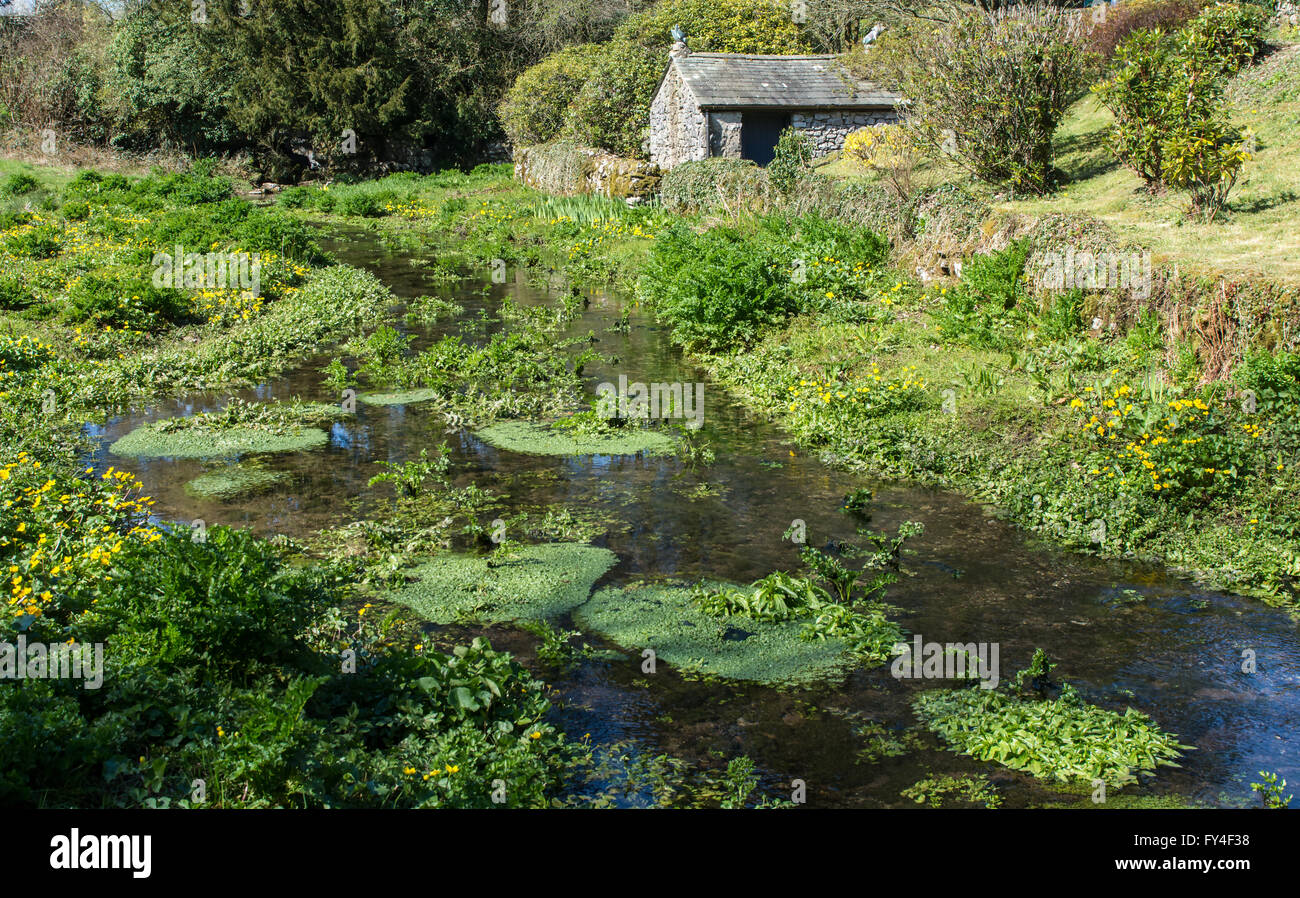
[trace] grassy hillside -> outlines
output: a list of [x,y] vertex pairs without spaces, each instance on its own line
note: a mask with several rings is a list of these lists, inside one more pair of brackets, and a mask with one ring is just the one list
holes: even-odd
[[[1182,213],[1188,199],[1182,190],[1150,196],[1138,176],[1115,160],[1106,140],[1114,117],[1091,95],[1075,104],[1055,136],[1056,164],[1068,178],[1062,189],[1050,195],[1010,200],[984,187],[997,211],[1037,217],[1052,213],[1087,214],[1103,221],[1120,234],[1152,249],[1155,265],[1177,265],[1185,274],[1258,278],[1291,285],[1300,284],[1300,235],[1295,224],[1300,214],[1300,174],[1295,163],[1300,157],[1300,44],[1275,46],[1265,58],[1234,77],[1227,88],[1232,122],[1251,128],[1256,133],[1256,155],[1248,162],[1221,220],[1211,223],[1193,222]],[[931,162],[918,168],[917,183],[971,183],[966,172]],[[874,180],[846,160],[832,160],[820,168],[823,173],[846,179]]]

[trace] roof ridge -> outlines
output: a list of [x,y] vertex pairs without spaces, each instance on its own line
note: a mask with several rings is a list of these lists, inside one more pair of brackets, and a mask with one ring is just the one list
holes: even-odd
[[838,54],[753,54],[731,53],[708,51],[693,51],[686,55],[674,58],[678,61],[687,60],[698,57],[720,57],[738,59],[779,60],[798,60],[805,59],[828,60],[838,60]]

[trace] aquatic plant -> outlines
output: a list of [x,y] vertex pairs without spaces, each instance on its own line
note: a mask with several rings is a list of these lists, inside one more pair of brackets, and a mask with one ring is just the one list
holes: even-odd
[[1286,779],[1280,779],[1275,772],[1260,771],[1261,782],[1251,783],[1251,789],[1259,795],[1265,807],[1271,809],[1285,809],[1289,807],[1294,795],[1284,795],[1287,784]]
[[775,800],[768,796],[763,796],[751,805],[751,797],[759,785],[759,778],[756,773],[756,766],[753,760],[747,756],[742,755],[729,761],[724,774],[719,778],[718,787],[724,792],[719,805],[720,809],[741,809],[752,808],[756,809],[789,808],[796,807],[792,801],[783,799]]
[[369,405],[384,406],[409,405],[435,400],[442,397],[442,390],[428,388],[406,390],[366,393],[360,394],[357,398],[362,402]]
[[915,728],[898,729],[880,721],[872,719],[862,712],[843,709],[827,708],[827,713],[850,722],[853,735],[863,743],[856,754],[857,763],[875,764],[885,759],[902,756],[926,747]]
[[217,429],[194,427],[167,432],[153,425],[144,425],[114,442],[108,449],[114,454],[122,457],[217,458],[231,458],[247,455],[306,451],[323,447],[328,443],[328,436],[319,429],[294,426],[275,431],[251,426],[239,426]]
[[832,637],[817,641],[804,638],[802,625],[794,620],[774,621],[718,617],[701,610],[693,600],[693,590],[685,585],[644,583],[600,590],[573,613],[576,623],[600,633],[626,649],[653,649],[658,659],[688,673],[781,686],[802,686],[828,679],[837,679],[856,663],[848,642]]
[[954,800],[992,809],[1001,806],[1002,799],[985,775],[946,775],[925,778],[899,793],[904,797],[911,799],[917,803],[937,808],[950,805]]
[[217,458],[311,450],[326,445],[329,439],[324,432],[307,424],[331,421],[345,415],[340,407],[316,403],[254,403],[235,399],[218,411],[168,419],[141,426],[113,443],[109,450],[118,455],[140,457]]
[[843,511],[852,513],[867,514],[874,499],[874,493],[870,488],[860,487],[847,494],[844,498]]
[[572,667],[583,659],[592,655],[593,651],[590,645],[584,642],[579,646],[574,645],[573,640],[581,636],[581,632],[576,630],[562,630],[545,620],[519,621],[520,628],[538,637],[537,657],[539,661],[554,668],[565,669]]
[[372,487],[381,483],[392,483],[400,495],[411,497],[417,494],[426,480],[432,479],[447,486],[446,474],[450,466],[450,459],[447,453],[447,446],[445,442],[440,448],[436,457],[430,462],[427,448],[421,449],[419,460],[402,463],[378,462],[388,470],[371,478],[367,484]]
[[615,428],[603,433],[585,433],[527,421],[502,421],[475,432],[477,437],[497,448],[526,454],[567,456],[584,455],[668,455],[673,453],[675,444],[671,437],[653,429],[631,427]]
[[587,600],[593,586],[618,560],[610,550],[568,542],[517,547],[503,560],[494,561],[487,556],[449,553],[429,560],[410,571],[411,582],[388,595],[392,601],[407,605],[431,622],[446,624],[462,621],[501,622],[523,619],[547,619],[564,614]]
[[1087,704],[1068,683],[1056,699],[1024,699],[1000,690],[969,689],[929,691],[921,694],[912,705],[918,717],[956,751],[981,760],[995,762],[1046,780],[1085,783],[1101,780],[1116,787],[1138,782],[1138,775],[1154,775],[1158,767],[1173,765],[1190,746],[1179,744],[1176,736],[1161,731],[1148,716],[1130,707],[1121,714]]
[[237,463],[207,472],[186,483],[184,489],[188,494],[204,499],[219,501],[230,501],[267,491],[287,481],[290,476],[286,473]]

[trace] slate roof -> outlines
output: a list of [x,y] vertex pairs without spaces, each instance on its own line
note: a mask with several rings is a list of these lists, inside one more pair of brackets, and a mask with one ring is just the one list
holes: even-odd
[[895,106],[901,101],[899,96],[870,82],[853,82],[845,76],[832,55],[777,56],[698,52],[672,60],[671,66],[675,66],[690,88],[702,109],[736,108],[874,108]]

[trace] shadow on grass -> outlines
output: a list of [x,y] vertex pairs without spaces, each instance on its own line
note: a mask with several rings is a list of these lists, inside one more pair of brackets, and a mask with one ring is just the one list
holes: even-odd
[[1059,167],[1067,176],[1070,182],[1080,182],[1105,174],[1120,167],[1119,162],[1110,155],[1107,143],[1107,130],[1103,128],[1091,132],[1060,137],[1055,143],[1054,150]]
[[1256,198],[1248,202],[1230,202],[1227,206],[1227,210],[1234,213],[1258,213],[1296,202],[1300,197],[1295,191],[1288,189],[1274,195]]

